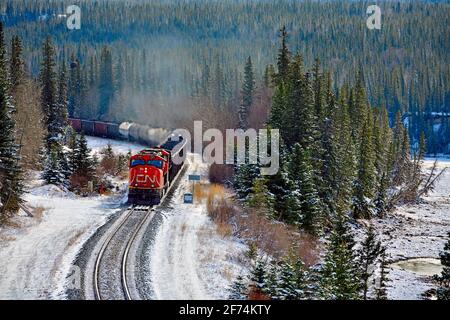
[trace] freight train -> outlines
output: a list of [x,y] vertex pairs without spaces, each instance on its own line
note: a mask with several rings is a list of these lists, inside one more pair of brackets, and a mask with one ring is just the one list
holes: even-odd
[[154,205],[159,204],[162,198],[168,191],[174,180],[185,163],[179,163],[175,164],[173,161],[174,156],[178,155],[181,160],[183,156],[185,142],[181,136],[171,134],[168,130],[159,128],[155,129],[148,126],[125,122],[119,125],[115,123],[99,121],[93,121],[80,119],[70,118],[69,122],[73,129],[78,132],[82,131],[87,135],[96,136],[114,139],[125,139],[131,141],[135,141],[147,146],[147,148],[132,156],[129,160],[129,182],[128,203],[135,205]]

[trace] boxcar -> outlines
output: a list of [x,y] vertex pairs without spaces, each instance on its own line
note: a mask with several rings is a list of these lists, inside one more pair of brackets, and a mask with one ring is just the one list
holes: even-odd
[[82,127],[82,131],[83,129],[84,134],[89,135],[94,135],[94,121],[84,120],[81,121]]
[[107,136],[111,138],[115,138],[117,139],[121,138],[121,136],[119,132],[119,125],[115,123],[107,123]]
[[81,120],[80,119],[76,119],[70,118],[68,119],[69,123],[73,129],[77,132],[80,132],[82,128]]
[[102,122],[96,121],[94,123],[94,135],[101,137],[107,137],[108,133],[107,127],[107,123],[106,122]]

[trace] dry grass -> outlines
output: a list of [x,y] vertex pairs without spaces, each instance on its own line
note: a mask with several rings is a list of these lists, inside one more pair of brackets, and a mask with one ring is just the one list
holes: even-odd
[[218,223],[217,226],[217,231],[223,238],[232,236],[233,232],[232,228],[229,224],[224,222],[225,223]]
[[314,264],[318,261],[317,241],[314,237],[300,231],[296,228],[266,217],[254,209],[245,209],[237,204],[231,199],[225,198],[226,189],[219,185],[213,185],[209,190],[207,200],[207,211],[209,215],[216,224],[218,233],[225,237],[233,235],[245,240],[249,243],[254,243],[261,250],[276,258],[280,258],[291,252],[302,259],[305,264],[309,266]]
[[317,239],[312,236],[297,229],[296,227],[290,226],[262,215],[257,209],[252,209],[244,208],[236,203],[233,199],[226,197],[227,193],[226,188],[221,185],[215,184],[209,185],[197,185],[194,196],[202,201],[206,200],[207,213],[215,223],[217,227],[217,231],[222,237],[235,236],[243,239],[248,243],[252,243],[256,244],[257,248],[269,254],[275,258],[282,258],[290,252],[301,258],[304,263],[308,266],[315,264],[318,259],[318,246]]

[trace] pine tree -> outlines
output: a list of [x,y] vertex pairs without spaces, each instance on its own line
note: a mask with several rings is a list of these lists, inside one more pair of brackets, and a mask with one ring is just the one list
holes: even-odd
[[354,300],[359,298],[360,294],[360,282],[358,268],[355,255],[353,248],[355,244],[344,216],[337,215],[334,227],[331,233],[323,264],[319,272],[319,295],[322,299],[345,300]]
[[373,274],[374,270],[374,265],[381,253],[382,249],[381,244],[376,238],[372,224],[367,229],[365,238],[361,245],[361,247],[357,253],[360,269],[360,273],[363,293],[362,294],[364,300],[368,300],[369,281]]
[[376,295],[376,300],[387,300],[388,296],[387,295],[387,290],[386,286],[389,281],[387,276],[388,274],[388,266],[386,254],[386,248],[382,247],[384,248],[381,248],[380,257],[380,275],[377,286],[375,289]]
[[270,65],[266,66],[264,73],[264,75],[263,80],[265,88],[270,88],[273,86],[273,82],[276,75],[274,67],[271,63]]
[[326,100],[323,75],[320,70],[320,60],[316,57],[315,62],[313,69],[313,84],[314,98],[315,112],[319,126],[323,123],[325,115],[325,106]]
[[83,132],[82,132],[79,137],[77,141],[77,145],[75,151],[74,161],[74,165],[73,169],[74,173],[79,176],[84,177],[88,180],[93,179],[95,172],[95,165],[94,161],[90,155],[91,151],[88,147],[86,138]]
[[263,295],[268,289],[267,276],[267,269],[268,265],[266,261],[265,261],[261,258],[259,258],[254,265],[251,271],[250,278],[252,282],[253,292],[256,296]]
[[[353,191],[352,186],[355,176],[355,148],[351,132],[350,116],[348,112],[348,107],[346,101],[346,90],[344,86],[341,90],[334,122],[334,134],[336,143],[334,144],[335,154],[335,160],[334,169],[329,169],[332,175],[335,174],[334,183],[331,183],[330,188],[335,194],[335,200],[332,202],[338,214],[347,214],[350,208],[351,202],[351,198]],[[333,208],[329,208],[333,211]]]
[[40,79],[42,87],[41,98],[41,105],[44,115],[47,132],[45,144],[45,156],[43,177],[49,183],[66,184],[65,179],[61,180],[61,176],[68,177],[70,168],[63,150],[63,141],[64,143],[67,124],[67,95],[66,74],[65,66],[62,67],[59,77],[60,82],[57,89],[57,76],[55,70],[55,50],[49,37],[47,37],[43,46],[43,61],[41,66]]
[[306,284],[306,274],[303,263],[300,259],[296,259],[292,257],[288,256],[285,260],[281,262],[278,275],[278,299],[285,300],[299,300],[305,298]]
[[249,195],[247,202],[248,205],[256,210],[260,214],[267,217],[273,217],[273,197],[270,193],[266,185],[267,181],[263,178],[257,178],[254,182],[251,192]]
[[47,184],[52,184],[62,186],[66,186],[66,178],[63,172],[63,168],[61,168],[61,152],[60,145],[56,144],[52,144],[50,148],[49,152],[46,156],[44,162],[44,169],[42,175],[42,177]]
[[272,106],[268,122],[270,127],[275,129],[279,129],[283,138],[286,128],[283,122],[285,118],[286,114],[286,110],[288,101],[287,97],[288,95],[288,91],[287,87],[284,83],[280,83],[275,89],[274,95],[272,99]]
[[255,181],[260,178],[260,170],[258,165],[245,163],[246,164],[240,164],[235,166],[234,182],[233,184],[236,191],[239,199],[245,200],[252,191],[252,188]]
[[449,239],[448,240],[444,247],[444,251],[440,255],[441,263],[443,267],[443,270],[439,276],[434,276],[435,281],[437,281],[439,285],[436,291],[438,300],[450,300],[450,231],[447,235]]
[[228,298],[231,300],[243,300],[247,299],[247,287],[242,276],[240,275],[239,275],[236,280],[237,281],[234,281],[229,291],[230,293]]
[[303,149],[299,144],[295,144],[287,164],[287,169],[290,188],[290,194],[287,200],[288,206],[286,218],[289,223],[297,224],[309,232],[316,233],[320,230],[321,211],[320,206],[320,199],[314,184],[313,177],[313,169],[310,162],[309,152]]
[[[42,89],[41,96],[41,104],[44,116],[44,119],[50,138],[53,137],[54,132],[51,126],[51,117],[54,113],[55,106],[57,101],[56,75],[55,70],[55,62],[54,58],[55,54],[55,50],[49,37],[47,37],[44,42],[43,47],[43,60],[41,65],[40,76],[41,85]],[[46,145],[49,150],[50,148],[50,139],[47,138]]]
[[99,119],[106,119],[109,114],[109,109],[113,99],[114,93],[114,85],[113,70],[112,55],[110,49],[105,46],[102,50],[101,54],[100,71],[99,88],[98,88],[100,96],[98,116]]
[[248,57],[245,67],[244,74],[244,81],[242,89],[242,103],[239,109],[239,128],[246,130],[248,126],[248,116],[249,110],[252,104],[255,87],[255,83],[252,64],[251,57]]
[[411,166],[410,151],[409,138],[406,129],[401,121],[401,116],[399,112],[397,112],[393,132],[393,141],[392,145],[390,149],[390,164],[392,180],[392,184],[395,186],[399,186],[405,182],[410,172]]
[[289,71],[290,57],[290,52],[287,43],[288,34],[284,25],[280,30],[281,44],[281,48],[279,49],[277,65],[278,67],[278,71],[276,79],[278,84],[286,80]]
[[11,92],[15,92],[22,81],[24,76],[24,63],[22,57],[22,44],[20,38],[17,36],[13,36],[11,40],[11,53],[10,66]]
[[375,182],[374,149],[373,151],[372,125],[371,114],[369,111],[366,120],[362,130],[362,135],[360,145],[359,159],[357,179],[354,184],[353,214],[356,219],[364,218],[369,219],[373,214],[373,205],[372,201],[373,197]]
[[20,151],[19,146],[15,140],[15,123],[13,116],[15,111],[10,94],[11,84],[9,81],[7,72],[6,49],[4,40],[3,25],[0,21],[0,219],[10,213],[18,211],[21,200],[21,196],[23,192],[22,175],[22,170],[20,166]]
[[83,82],[81,76],[81,65],[80,61],[76,58],[74,54],[72,53],[70,60],[69,82],[68,85],[68,113],[70,117],[79,117],[84,116],[82,109]]

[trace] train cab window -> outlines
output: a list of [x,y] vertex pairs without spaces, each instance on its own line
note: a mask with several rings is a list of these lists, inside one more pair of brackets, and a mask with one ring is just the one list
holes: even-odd
[[147,164],[153,166],[157,168],[162,169],[163,165],[163,161],[159,160],[149,160]]
[[140,165],[145,165],[145,160],[137,159],[133,159],[131,162],[130,167],[134,167]]

